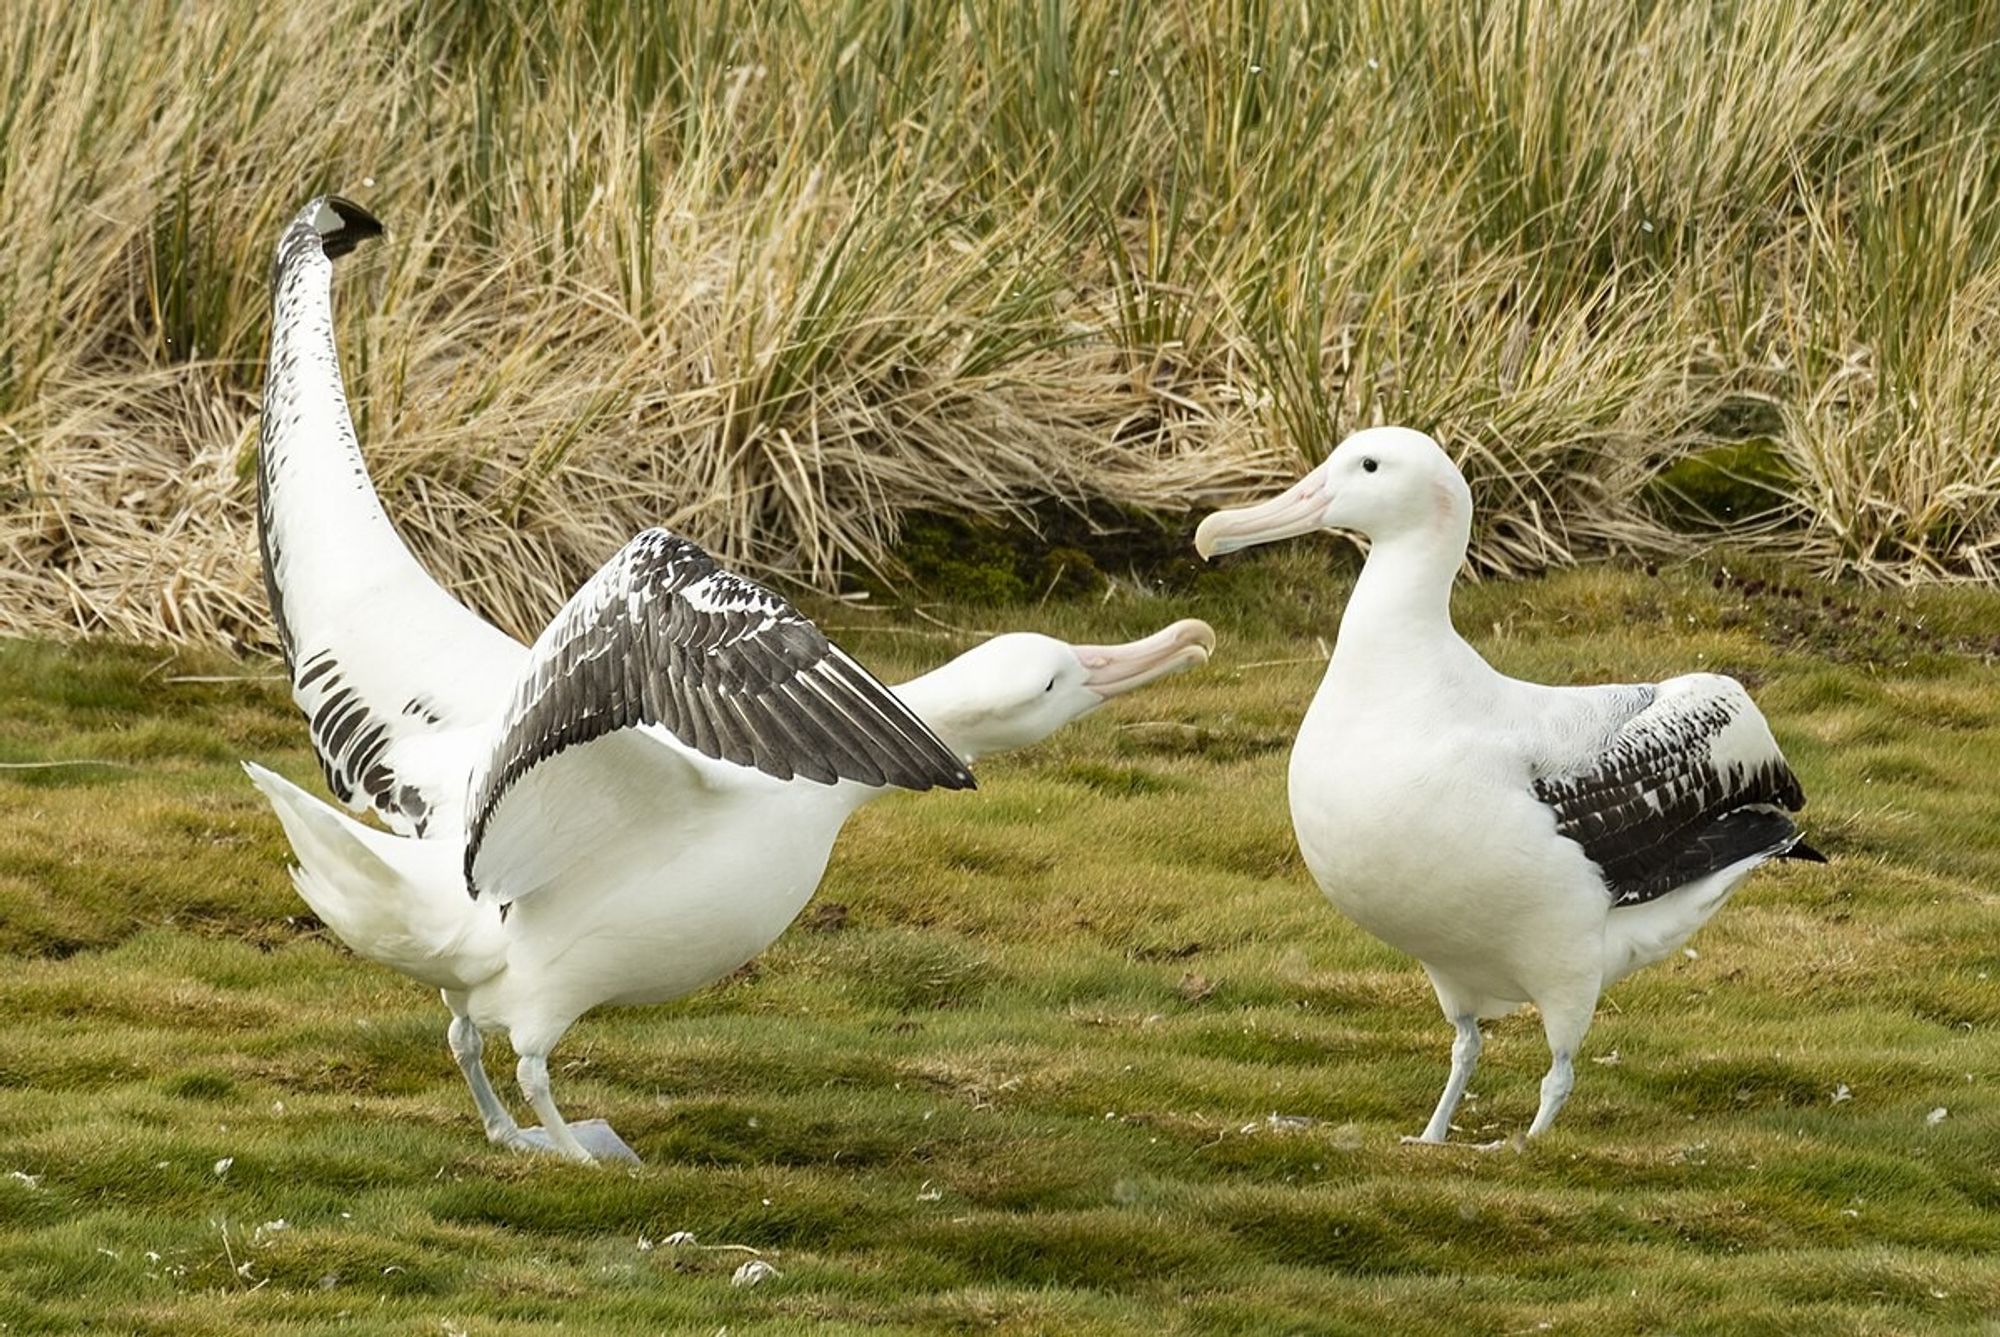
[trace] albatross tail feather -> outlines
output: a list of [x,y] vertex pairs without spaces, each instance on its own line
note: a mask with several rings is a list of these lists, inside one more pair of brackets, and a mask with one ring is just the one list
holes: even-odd
[[265,768],[246,762],[243,769],[271,803],[284,828],[298,863],[293,871],[294,886],[320,919],[354,952],[440,989],[466,989],[491,976],[505,964],[504,929],[492,907],[475,905],[457,892],[457,841],[422,841],[369,828]]
[[1605,932],[1603,981],[1605,985],[1678,950],[1723,904],[1756,867],[1773,858],[1825,862],[1824,857],[1801,840],[1790,815],[1776,809],[1744,809],[1717,822],[1692,847],[1705,861],[1692,864],[1701,870],[1672,892],[1650,900],[1615,906],[1608,919]]

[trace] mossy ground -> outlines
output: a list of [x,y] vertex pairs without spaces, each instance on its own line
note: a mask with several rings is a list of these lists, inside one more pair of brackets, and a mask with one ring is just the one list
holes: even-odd
[[[1460,592],[1459,625],[1503,669],[1558,682],[1722,669],[1750,681],[1813,796],[1807,825],[1834,862],[1760,874],[1682,957],[1613,989],[1587,1042],[1576,1095],[1552,1135],[1521,1151],[1406,1148],[1443,1079],[1449,1036],[1419,971],[1330,912],[1298,866],[1283,801],[1285,751],[1344,596],[1345,560],[1309,548],[1220,570],[1180,596],[925,609],[931,619],[820,606],[840,640],[886,674],[918,670],[969,642],[937,625],[1040,628],[1097,640],[1197,613],[1223,637],[1215,664],[1099,713],[1039,748],[983,766],[978,794],[892,798],[852,822],[814,909],[752,969],[675,1007],[593,1014],[557,1052],[558,1089],[574,1116],[608,1116],[647,1160],[636,1173],[520,1158],[486,1146],[445,1048],[436,1000],[327,940],[289,891],[280,829],[234,765],[248,755],[310,777],[303,730],[269,667],[112,644],[0,644],[0,763],[110,762],[0,773],[0,1330],[210,1333],[844,1332],[1989,1332],[2000,1313],[2000,842],[1999,595],[1823,591],[1773,570],[1590,570]],[[1526,1126],[1545,1057],[1532,1017],[1498,1023],[1462,1122],[1471,1136],[1508,1136]],[[754,1289],[729,1285],[753,1249],[780,1273]]]

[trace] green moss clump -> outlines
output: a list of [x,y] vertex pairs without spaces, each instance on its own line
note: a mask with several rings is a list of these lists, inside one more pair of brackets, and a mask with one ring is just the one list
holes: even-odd
[[912,581],[929,593],[952,601],[978,605],[993,605],[1025,599],[1030,593],[1018,570],[1023,554],[998,525],[942,514],[920,514],[907,519],[895,554]]
[[1076,517],[1055,516],[1039,518],[1035,526],[1001,524],[982,518],[927,511],[907,517],[894,555],[907,578],[925,593],[952,602],[986,606],[1043,599],[1082,597],[1101,593],[1108,581],[1092,548],[1115,544],[1120,535],[1087,533],[1085,522]]
[[1035,574],[1037,590],[1056,598],[1083,597],[1100,593],[1108,581],[1089,553],[1073,545],[1050,547],[1041,554]]
[[1650,480],[1642,494],[1650,510],[1665,523],[1684,532],[1708,530],[1755,518],[1766,518],[1784,509],[1793,495],[1798,476],[1773,439],[1759,438],[1717,446],[1684,456]]

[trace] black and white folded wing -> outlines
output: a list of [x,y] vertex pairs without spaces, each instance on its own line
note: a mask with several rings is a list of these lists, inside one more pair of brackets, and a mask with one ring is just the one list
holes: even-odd
[[[965,763],[889,691],[779,595],[719,567],[698,545],[656,528],[639,534],[580,589],[537,641],[485,760],[471,776],[465,860],[468,891],[507,903],[543,883],[542,876],[520,870],[535,841],[571,837],[554,831],[557,814],[577,814],[597,823],[611,797],[649,786],[655,822],[672,822],[675,801],[697,802],[702,770],[690,754],[760,772],[778,781],[931,789],[974,787]],[[587,813],[573,796],[590,793]]]
[[313,745],[334,795],[355,811],[375,810],[398,833],[417,835],[457,824],[470,756],[506,703],[528,653],[525,647],[473,613],[438,586],[404,545],[381,505],[364,464],[344,393],[331,310],[332,260],[382,229],[364,210],[335,196],[311,201],[282,235],[274,273],[273,323],[259,444],[259,527],[266,584],[296,702],[308,719]]
[[1764,720],[1741,685],[1726,676],[1703,674],[1674,678],[1649,688],[1588,689],[1624,704],[1623,717],[1578,754],[1544,763],[1533,782],[1536,796],[1554,811],[1558,832],[1577,843],[1602,872],[1615,906],[1648,902],[1749,858],[1785,856],[1817,860],[1820,856],[1802,843],[1791,814],[1803,808],[1804,794]]

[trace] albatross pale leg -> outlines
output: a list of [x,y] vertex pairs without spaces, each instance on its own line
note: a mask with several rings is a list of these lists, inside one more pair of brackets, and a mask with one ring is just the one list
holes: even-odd
[[523,1093],[541,1120],[541,1130],[554,1150],[571,1159],[588,1162],[594,1159],[577,1139],[557,1109],[551,1094],[546,1056],[522,1054],[517,1061],[517,1079]]
[[470,1017],[455,1013],[448,1032],[448,1042],[452,1053],[470,1089],[489,1140],[497,1145],[526,1149],[531,1145],[523,1136],[519,1126],[500,1100],[491,1085],[482,1063],[483,1039]]
[[1475,1070],[1482,1045],[1482,1040],[1476,1015],[1468,1013],[1452,1017],[1456,1031],[1452,1051],[1451,1068],[1447,1083],[1426,1129],[1420,1136],[1402,1138],[1405,1143],[1443,1144],[1447,1139],[1450,1122]]
[[1590,1025],[1596,1006],[1596,990],[1591,990],[1586,997],[1580,992],[1564,999],[1548,998],[1537,1001],[1543,1012],[1544,1029],[1552,1056],[1552,1063],[1541,1085],[1539,1107],[1526,1135],[1533,1137],[1544,1133],[1554,1121],[1574,1086],[1573,1059]]
[[1552,1123],[1571,1092],[1574,1080],[1571,1052],[1559,1051],[1554,1054],[1552,1064],[1541,1085],[1539,1107],[1527,1135],[1533,1137],[1545,1132]]
[[531,1145],[553,1150],[571,1159],[588,1162],[619,1161],[638,1164],[641,1158],[601,1119],[586,1120],[573,1125],[563,1119],[551,1096],[546,1055],[522,1055],[517,1064],[517,1078],[524,1094],[543,1122],[540,1128],[523,1130],[522,1137]]

